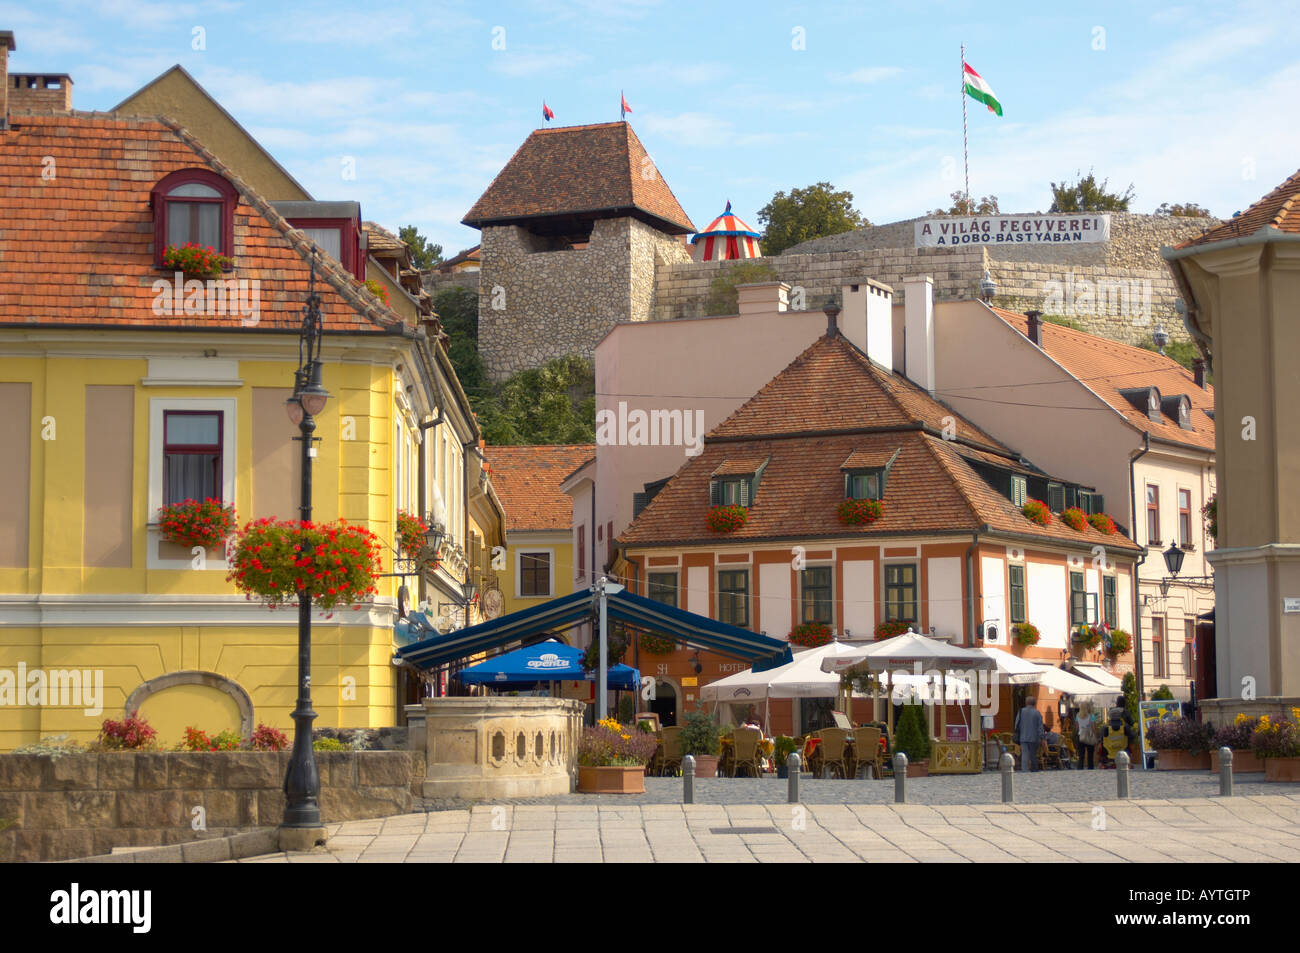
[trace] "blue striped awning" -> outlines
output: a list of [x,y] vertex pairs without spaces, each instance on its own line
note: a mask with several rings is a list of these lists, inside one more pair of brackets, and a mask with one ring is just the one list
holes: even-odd
[[[580,591],[483,623],[398,648],[395,657],[424,670],[431,669],[524,639],[594,620],[597,603],[592,590]],[[746,661],[757,671],[764,671],[793,661],[790,649],[785,641],[756,633],[624,591],[606,595],[608,619],[666,635],[693,646]]]

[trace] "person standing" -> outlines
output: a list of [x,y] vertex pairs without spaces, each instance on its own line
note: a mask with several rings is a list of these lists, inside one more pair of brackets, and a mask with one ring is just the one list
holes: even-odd
[[1084,699],[1080,705],[1077,721],[1078,745],[1078,766],[1080,770],[1084,769],[1086,755],[1087,769],[1095,769],[1094,758],[1096,746],[1100,740],[1097,723],[1098,716],[1091,699]]
[[1036,706],[1036,697],[1027,697],[1025,705],[1017,715],[1014,727],[1014,735],[1016,742],[1020,745],[1022,760],[1021,771],[1038,771],[1037,758],[1038,750],[1045,733],[1043,718]]

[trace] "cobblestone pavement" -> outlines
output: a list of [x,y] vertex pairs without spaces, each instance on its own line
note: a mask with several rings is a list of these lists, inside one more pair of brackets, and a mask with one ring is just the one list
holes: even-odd
[[1300,862],[1300,792],[1278,793],[1280,784],[1239,783],[1234,798],[1213,797],[1195,777],[1133,774],[1133,800],[1114,800],[1114,773],[1068,774],[1032,775],[1017,786],[1018,804],[998,804],[997,775],[909,780],[909,804],[892,804],[893,782],[804,781],[802,804],[785,804],[785,781],[698,780],[696,804],[681,805],[681,779],[648,779],[644,796],[565,795],[538,803],[488,804],[331,825],[328,847],[309,853],[276,853],[240,862],[804,862],[811,861]]

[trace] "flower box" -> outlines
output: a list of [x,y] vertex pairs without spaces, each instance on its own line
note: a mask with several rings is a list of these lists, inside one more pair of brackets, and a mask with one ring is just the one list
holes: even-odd
[[1109,535],[1113,535],[1118,531],[1118,527],[1112,517],[1105,513],[1094,513],[1087,517],[1088,522],[1099,532]]
[[1081,509],[1077,507],[1071,507],[1064,510],[1061,514],[1061,519],[1063,523],[1078,532],[1083,532],[1088,523],[1085,515]]
[[1029,520],[1040,526],[1047,526],[1053,521],[1050,509],[1047,504],[1039,500],[1030,499],[1021,508],[1022,515]]
[[830,643],[832,636],[830,628],[821,622],[807,622],[797,626],[788,634],[788,639],[791,644],[806,647],[818,647]]
[[582,793],[613,794],[630,794],[645,793],[644,783],[645,771],[644,766],[579,766],[577,790]]
[[194,243],[189,243],[179,246],[173,245],[166,248],[162,255],[163,266],[194,278],[213,279],[220,277],[224,271],[230,270],[233,264],[230,258],[217,252],[209,246],[201,246]]
[[1193,770],[1206,771],[1210,769],[1210,752],[1193,754],[1188,751],[1179,749],[1157,749],[1156,770]]
[[1265,777],[1266,781],[1300,782],[1300,757],[1272,757],[1264,759],[1265,771]]
[[208,498],[201,501],[190,499],[162,506],[158,512],[159,533],[162,539],[188,550],[197,545],[210,550],[217,549],[236,528],[236,514],[233,505],[223,505],[220,500]]
[[869,525],[879,519],[883,513],[883,507],[880,501],[873,499],[846,499],[837,505],[837,516],[840,522],[847,525]]
[[726,506],[715,506],[710,509],[706,517],[707,526],[713,533],[730,533],[744,526],[748,517],[748,508],[737,505],[728,505]]
[[[1242,773],[1256,773],[1265,771],[1265,762],[1249,749],[1234,749],[1232,753],[1232,770],[1234,775]],[[1219,751],[1216,749],[1210,752],[1210,768],[1212,772],[1219,773]]]

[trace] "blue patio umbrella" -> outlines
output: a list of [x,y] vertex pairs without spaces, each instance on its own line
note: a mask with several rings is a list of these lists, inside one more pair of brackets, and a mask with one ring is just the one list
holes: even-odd
[[[586,671],[582,664],[583,650],[552,640],[548,640],[495,657],[457,673],[455,677],[467,684],[479,684],[508,689],[544,682],[575,680],[595,681],[595,673]],[[609,667],[608,686],[615,690],[637,690],[640,686],[640,675],[637,669],[622,664]]]

